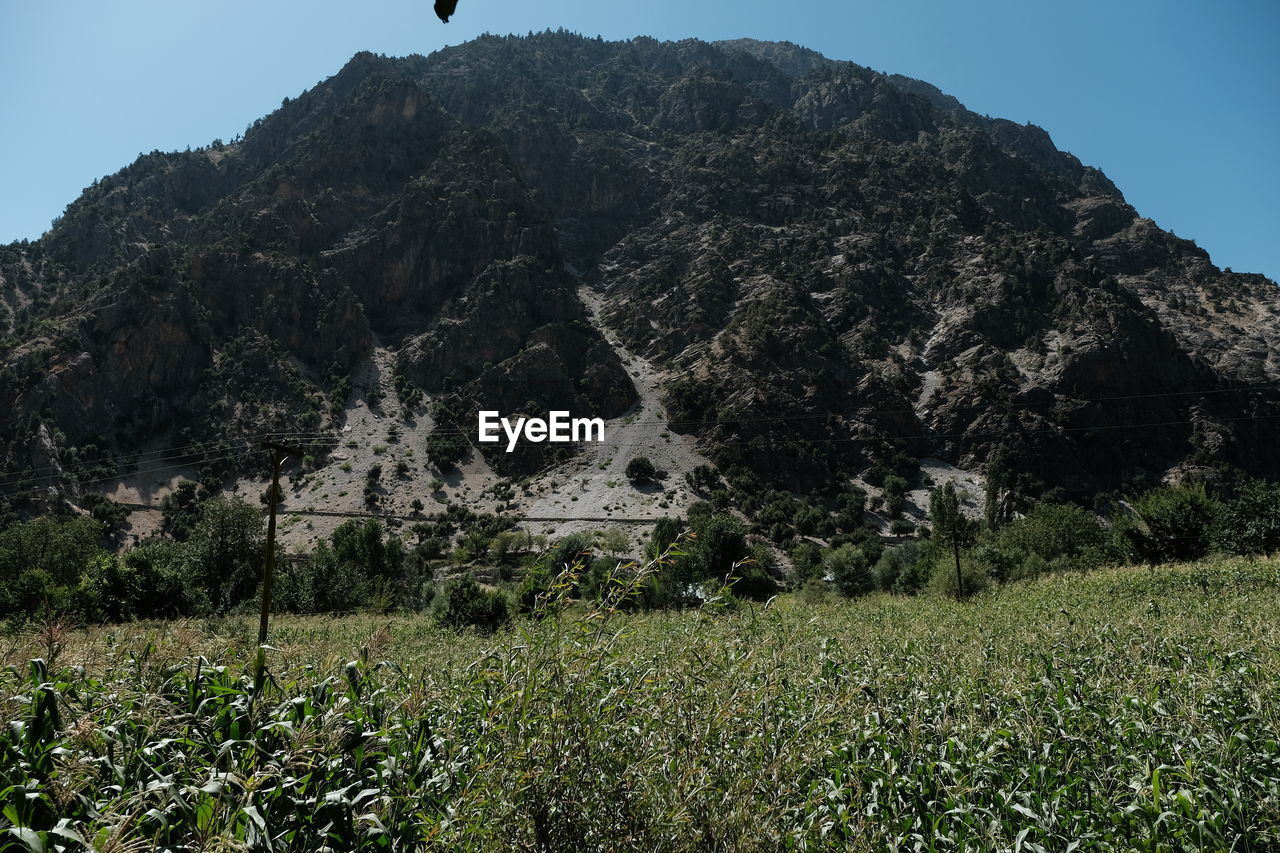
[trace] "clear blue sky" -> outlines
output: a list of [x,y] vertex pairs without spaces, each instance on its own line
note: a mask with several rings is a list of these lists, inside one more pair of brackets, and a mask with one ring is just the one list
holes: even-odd
[[358,49],[394,55],[428,52],[487,33],[521,33],[559,27],[612,40],[647,34],[661,39],[749,37],[793,41],[833,57],[928,80],[979,112],[1046,127],[1058,146],[1106,172],[1140,212],[1183,237],[1194,238],[1221,265],[1280,278],[1280,3],[1275,0],[1080,0],[1070,3],[1041,0],[645,0],[462,0],[450,25],[435,20],[430,1],[232,0],[211,4],[153,0],[0,0],[0,241],[37,237],[85,185],[122,167],[144,150],[185,148],[235,136],[254,120],[337,70]]

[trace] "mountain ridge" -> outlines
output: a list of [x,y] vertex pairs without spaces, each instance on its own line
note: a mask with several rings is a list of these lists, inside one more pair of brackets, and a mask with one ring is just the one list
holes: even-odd
[[[826,496],[906,458],[938,457],[980,471],[998,456],[1025,474],[1028,498],[1057,486],[1081,498],[1129,483],[1237,470],[1280,476],[1274,416],[1280,409],[1280,301],[1269,279],[1217,270],[1204,251],[1142,219],[1105,175],[1057,149],[1044,129],[976,115],[934,85],[833,60],[786,42],[605,41],[547,32],[530,38],[489,36],[424,57],[355,56],[335,75],[251,126],[244,138],[192,152],[147,155],[87,190],[39,242],[0,247],[0,401],[5,470],[13,483],[62,485],[74,499],[92,472],[77,463],[99,451],[126,454],[157,440],[218,442],[266,431],[339,431],[352,410],[351,378],[381,339],[391,350],[404,411],[448,436],[477,405],[511,412],[562,408],[617,419],[641,398],[610,336],[658,372],[668,424],[737,483]],[[493,477],[529,478],[568,463],[564,454],[528,447],[510,457],[476,448]],[[224,460],[195,468],[211,492],[239,472]],[[23,470],[56,466],[61,476],[21,479]],[[601,312],[589,311],[580,293],[598,295]]]

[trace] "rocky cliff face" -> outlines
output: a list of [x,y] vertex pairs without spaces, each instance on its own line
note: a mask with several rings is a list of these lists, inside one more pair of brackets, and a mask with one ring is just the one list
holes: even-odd
[[[525,39],[488,37],[426,57],[391,59],[361,53],[332,78],[258,122],[236,141],[182,154],[154,152],[85,191],[41,241],[0,248],[0,424],[6,473],[36,468],[41,453],[84,480],[84,445],[125,452],[154,442],[218,441],[253,432],[327,430],[348,404],[349,377],[378,340],[395,350],[400,382],[446,404],[445,410],[563,408],[613,418],[635,402],[636,390],[578,295],[583,286],[604,296],[600,321],[629,348],[667,371],[666,404],[671,430],[693,435],[723,468],[739,464],[788,489],[821,491],[894,454],[937,455],[977,469],[998,453],[1040,482],[1082,493],[1187,469],[1233,467],[1280,476],[1280,298],[1274,281],[1218,270],[1203,251],[1139,216],[1105,175],[1057,149],[1043,129],[975,115],[931,85],[829,60],[794,45],[754,42],[606,42],[550,33]],[[543,452],[492,460],[519,474],[555,461]]]

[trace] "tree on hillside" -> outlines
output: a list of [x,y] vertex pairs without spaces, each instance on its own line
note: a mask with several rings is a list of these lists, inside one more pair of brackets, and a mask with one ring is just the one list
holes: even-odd
[[164,532],[177,541],[185,541],[189,538],[199,519],[200,498],[198,484],[188,480],[181,480],[174,491],[163,498],[161,505]]
[[964,593],[960,556],[961,549],[972,543],[975,533],[975,524],[963,515],[953,481],[948,481],[943,487],[933,489],[930,498],[929,515],[935,536],[941,541],[951,546],[953,551],[957,584],[957,597],[963,597]]
[[657,476],[657,468],[647,457],[637,456],[629,461],[625,470],[625,474],[632,483],[642,483],[654,480]]

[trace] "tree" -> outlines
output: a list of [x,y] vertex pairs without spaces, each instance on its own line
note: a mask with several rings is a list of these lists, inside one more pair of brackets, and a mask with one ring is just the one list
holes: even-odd
[[404,555],[404,546],[397,536],[384,536],[385,531],[381,523],[373,519],[362,521],[351,519],[339,526],[332,535],[333,551],[338,561],[353,567],[355,575],[371,580],[376,579],[396,580],[400,578]]
[[209,603],[215,610],[224,611],[250,597],[256,588],[262,570],[265,542],[263,519],[260,510],[240,498],[220,496],[205,502],[201,508],[199,520],[191,536],[188,558],[192,579],[207,593]]
[[986,524],[989,530],[996,530],[1012,520],[1014,495],[1013,486],[1015,475],[1009,463],[1007,454],[1002,447],[994,452],[989,461],[986,474],[984,510]]
[[199,519],[199,507],[198,484],[188,480],[181,480],[174,492],[162,498],[163,531],[177,541],[187,541]]
[[630,540],[625,530],[616,527],[597,533],[597,542],[605,552],[614,557],[626,551],[630,545]]
[[696,528],[696,538],[689,555],[695,577],[699,579],[726,578],[731,574],[736,563],[746,558],[749,552],[742,523],[736,518],[728,515],[713,515]]
[[907,489],[909,485],[906,479],[895,474],[890,474],[885,477],[883,488],[886,512],[894,519],[901,515]]
[[965,596],[961,570],[960,551],[971,543],[976,532],[974,523],[965,517],[960,507],[960,502],[952,481],[947,481],[943,487],[934,489],[930,496],[929,516],[932,523],[934,535],[942,542],[951,546],[954,557],[957,586],[957,598]]
[[1149,491],[1132,502],[1133,516],[1117,524],[1138,557],[1151,564],[1199,559],[1209,551],[1211,526],[1218,512],[1218,505],[1206,494],[1203,483],[1185,486],[1163,487]]
[[463,458],[469,449],[469,444],[458,429],[448,424],[438,422],[426,439],[425,447],[429,460],[441,472],[451,471]]
[[590,570],[593,559],[593,545],[590,537],[583,533],[574,533],[566,536],[559,541],[551,555],[550,561],[551,571],[556,574],[568,569],[575,569],[581,574],[585,574]]
[[642,483],[654,480],[657,476],[657,468],[647,457],[637,456],[630,460],[625,469],[625,476],[634,483]]
[[685,475],[686,482],[695,493],[705,496],[709,495],[722,486],[721,480],[715,469],[708,465],[703,464],[697,466],[690,472]]
[[666,517],[657,519],[650,542],[649,556],[655,557],[663,553],[667,548],[676,543],[684,529],[684,525],[677,519]]
[[441,626],[461,630],[470,626],[486,633],[493,633],[510,619],[508,601],[500,591],[485,590],[471,576],[467,575],[448,583],[443,593],[443,605],[437,616],[437,621]]
[[1218,547],[1237,553],[1270,555],[1280,549],[1280,484],[1270,484],[1257,479],[1244,484],[1233,499],[1222,506],[1215,524],[1214,537]]
[[872,570],[872,564],[867,555],[859,546],[846,544],[828,552],[825,563],[835,586],[846,597],[857,597],[873,591],[875,585]]
[[792,587],[798,589],[811,580],[821,580],[822,572],[822,565],[821,550],[815,543],[804,541],[794,546],[791,550],[789,555],[793,566],[792,577]]
[[[996,550],[1008,560],[1020,565],[1033,556],[1039,564],[1046,566],[1056,560],[1061,566],[1094,567],[1105,557],[1107,533],[1098,518],[1091,512],[1073,504],[1057,504],[1041,503],[1032,508],[1025,517],[1006,524],[991,539]],[[1007,573],[997,572],[997,576],[1006,579]]]
[[11,527],[0,533],[0,613],[6,618],[30,618],[40,611],[59,612],[69,608],[71,594],[83,574],[101,554],[99,522],[78,515],[67,520],[44,516]]

